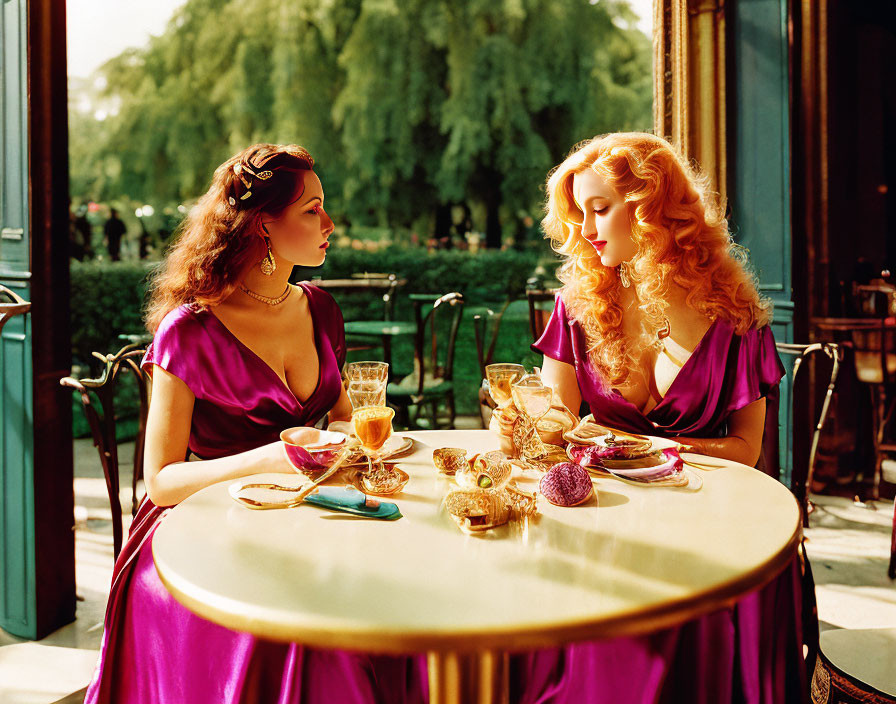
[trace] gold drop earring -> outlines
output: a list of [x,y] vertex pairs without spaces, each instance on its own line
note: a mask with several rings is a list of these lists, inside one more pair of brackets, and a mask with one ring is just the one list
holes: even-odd
[[629,288],[631,285],[631,280],[628,273],[627,266],[627,262],[621,262],[618,267],[620,283],[625,288]]
[[276,269],[276,262],[273,255],[270,243],[270,239],[266,237],[265,241],[267,248],[267,254],[259,263],[262,274],[269,276],[273,275]]

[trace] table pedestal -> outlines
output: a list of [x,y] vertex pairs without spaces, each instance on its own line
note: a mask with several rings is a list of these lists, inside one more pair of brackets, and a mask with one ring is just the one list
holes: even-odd
[[491,650],[475,653],[457,653],[429,652],[428,657],[429,698],[430,704],[509,704],[509,657],[507,653]]

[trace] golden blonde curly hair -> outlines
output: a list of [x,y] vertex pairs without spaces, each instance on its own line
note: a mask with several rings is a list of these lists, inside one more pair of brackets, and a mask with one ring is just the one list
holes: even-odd
[[687,290],[686,304],[711,320],[721,319],[729,323],[739,335],[751,328],[766,325],[770,319],[770,301],[759,296],[754,278],[746,264],[746,250],[733,242],[723,212],[702,175],[689,165],[667,141],[648,133],[616,133],[599,136],[575,146],[568,157],[550,173],[547,183],[546,216],[541,223],[555,250],[566,257],[557,274],[563,285],[560,294],[570,316],[583,327],[591,363],[613,387],[624,384],[638,364],[632,343],[622,332],[623,309],[619,302],[619,277],[616,271],[603,266],[594,248],[582,235],[583,214],[573,196],[573,176],[591,168],[623,196],[630,215],[632,238],[638,250],[627,266],[642,310],[641,337],[636,348],[661,346],[657,333],[665,327],[666,293],[671,282]]

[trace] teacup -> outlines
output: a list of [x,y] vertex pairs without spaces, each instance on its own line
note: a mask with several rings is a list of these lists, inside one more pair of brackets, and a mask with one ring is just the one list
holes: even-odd
[[299,426],[281,431],[280,438],[284,445],[286,456],[290,463],[298,472],[308,475],[318,474],[330,468],[343,451],[347,449],[349,438],[346,434],[330,431],[323,431],[315,428]]

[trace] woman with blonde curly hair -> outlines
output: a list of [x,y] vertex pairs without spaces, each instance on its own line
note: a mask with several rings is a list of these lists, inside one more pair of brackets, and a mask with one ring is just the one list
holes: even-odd
[[[261,472],[293,472],[278,436],[288,426],[313,425],[327,414],[331,420],[348,419],[352,410],[340,378],[346,352],[342,314],[330,294],[308,283],[288,284],[293,265],[317,266],[324,262],[333,223],[324,209],[324,193],[309,153],[300,147],[257,144],[228,159],[215,171],[210,188],[188,215],[178,239],[153,284],[146,325],[155,336],[142,364],[154,381],[146,433],[144,474],[147,492],[116,565],[107,609],[100,661],[84,701],[123,704],[154,701],[199,703],[372,701],[423,702],[425,695],[425,661],[312,649],[295,644],[273,643],[205,621],[177,603],[162,585],[153,565],[151,545],[154,532],[168,508],[210,484]],[[199,461],[184,461],[190,453]]]
[[563,284],[545,334],[534,346],[545,355],[543,374],[569,408],[576,412],[584,399],[597,419],[612,427],[637,432],[675,436],[704,453],[755,465],[760,456],[765,418],[765,397],[774,391],[784,373],[769,326],[769,303],[759,297],[740,248],[733,243],[724,217],[701,180],[666,141],[645,133],[618,133],[596,138],[579,147],[553,172],[548,181],[548,212],[542,224],[558,252],[567,257],[558,274]]
[[[563,284],[543,336],[532,346],[544,355],[542,377],[567,407],[577,412],[584,400],[598,422],[628,432],[674,437],[704,453],[755,465],[760,456],[768,397],[776,403],[777,386],[784,373],[768,323],[771,315],[744,264],[741,250],[732,242],[725,219],[700,178],[666,141],[650,134],[620,133],[598,137],[578,146],[550,176],[544,230],[566,259],[558,274]],[[808,699],[803,643],[812,644],[818,636],[810,571],[803,587],[797,558],[778,579],[729,608],[647,636],[578,644],[516,657],[512,675],[522,702],[755,702],[799,702]]]

